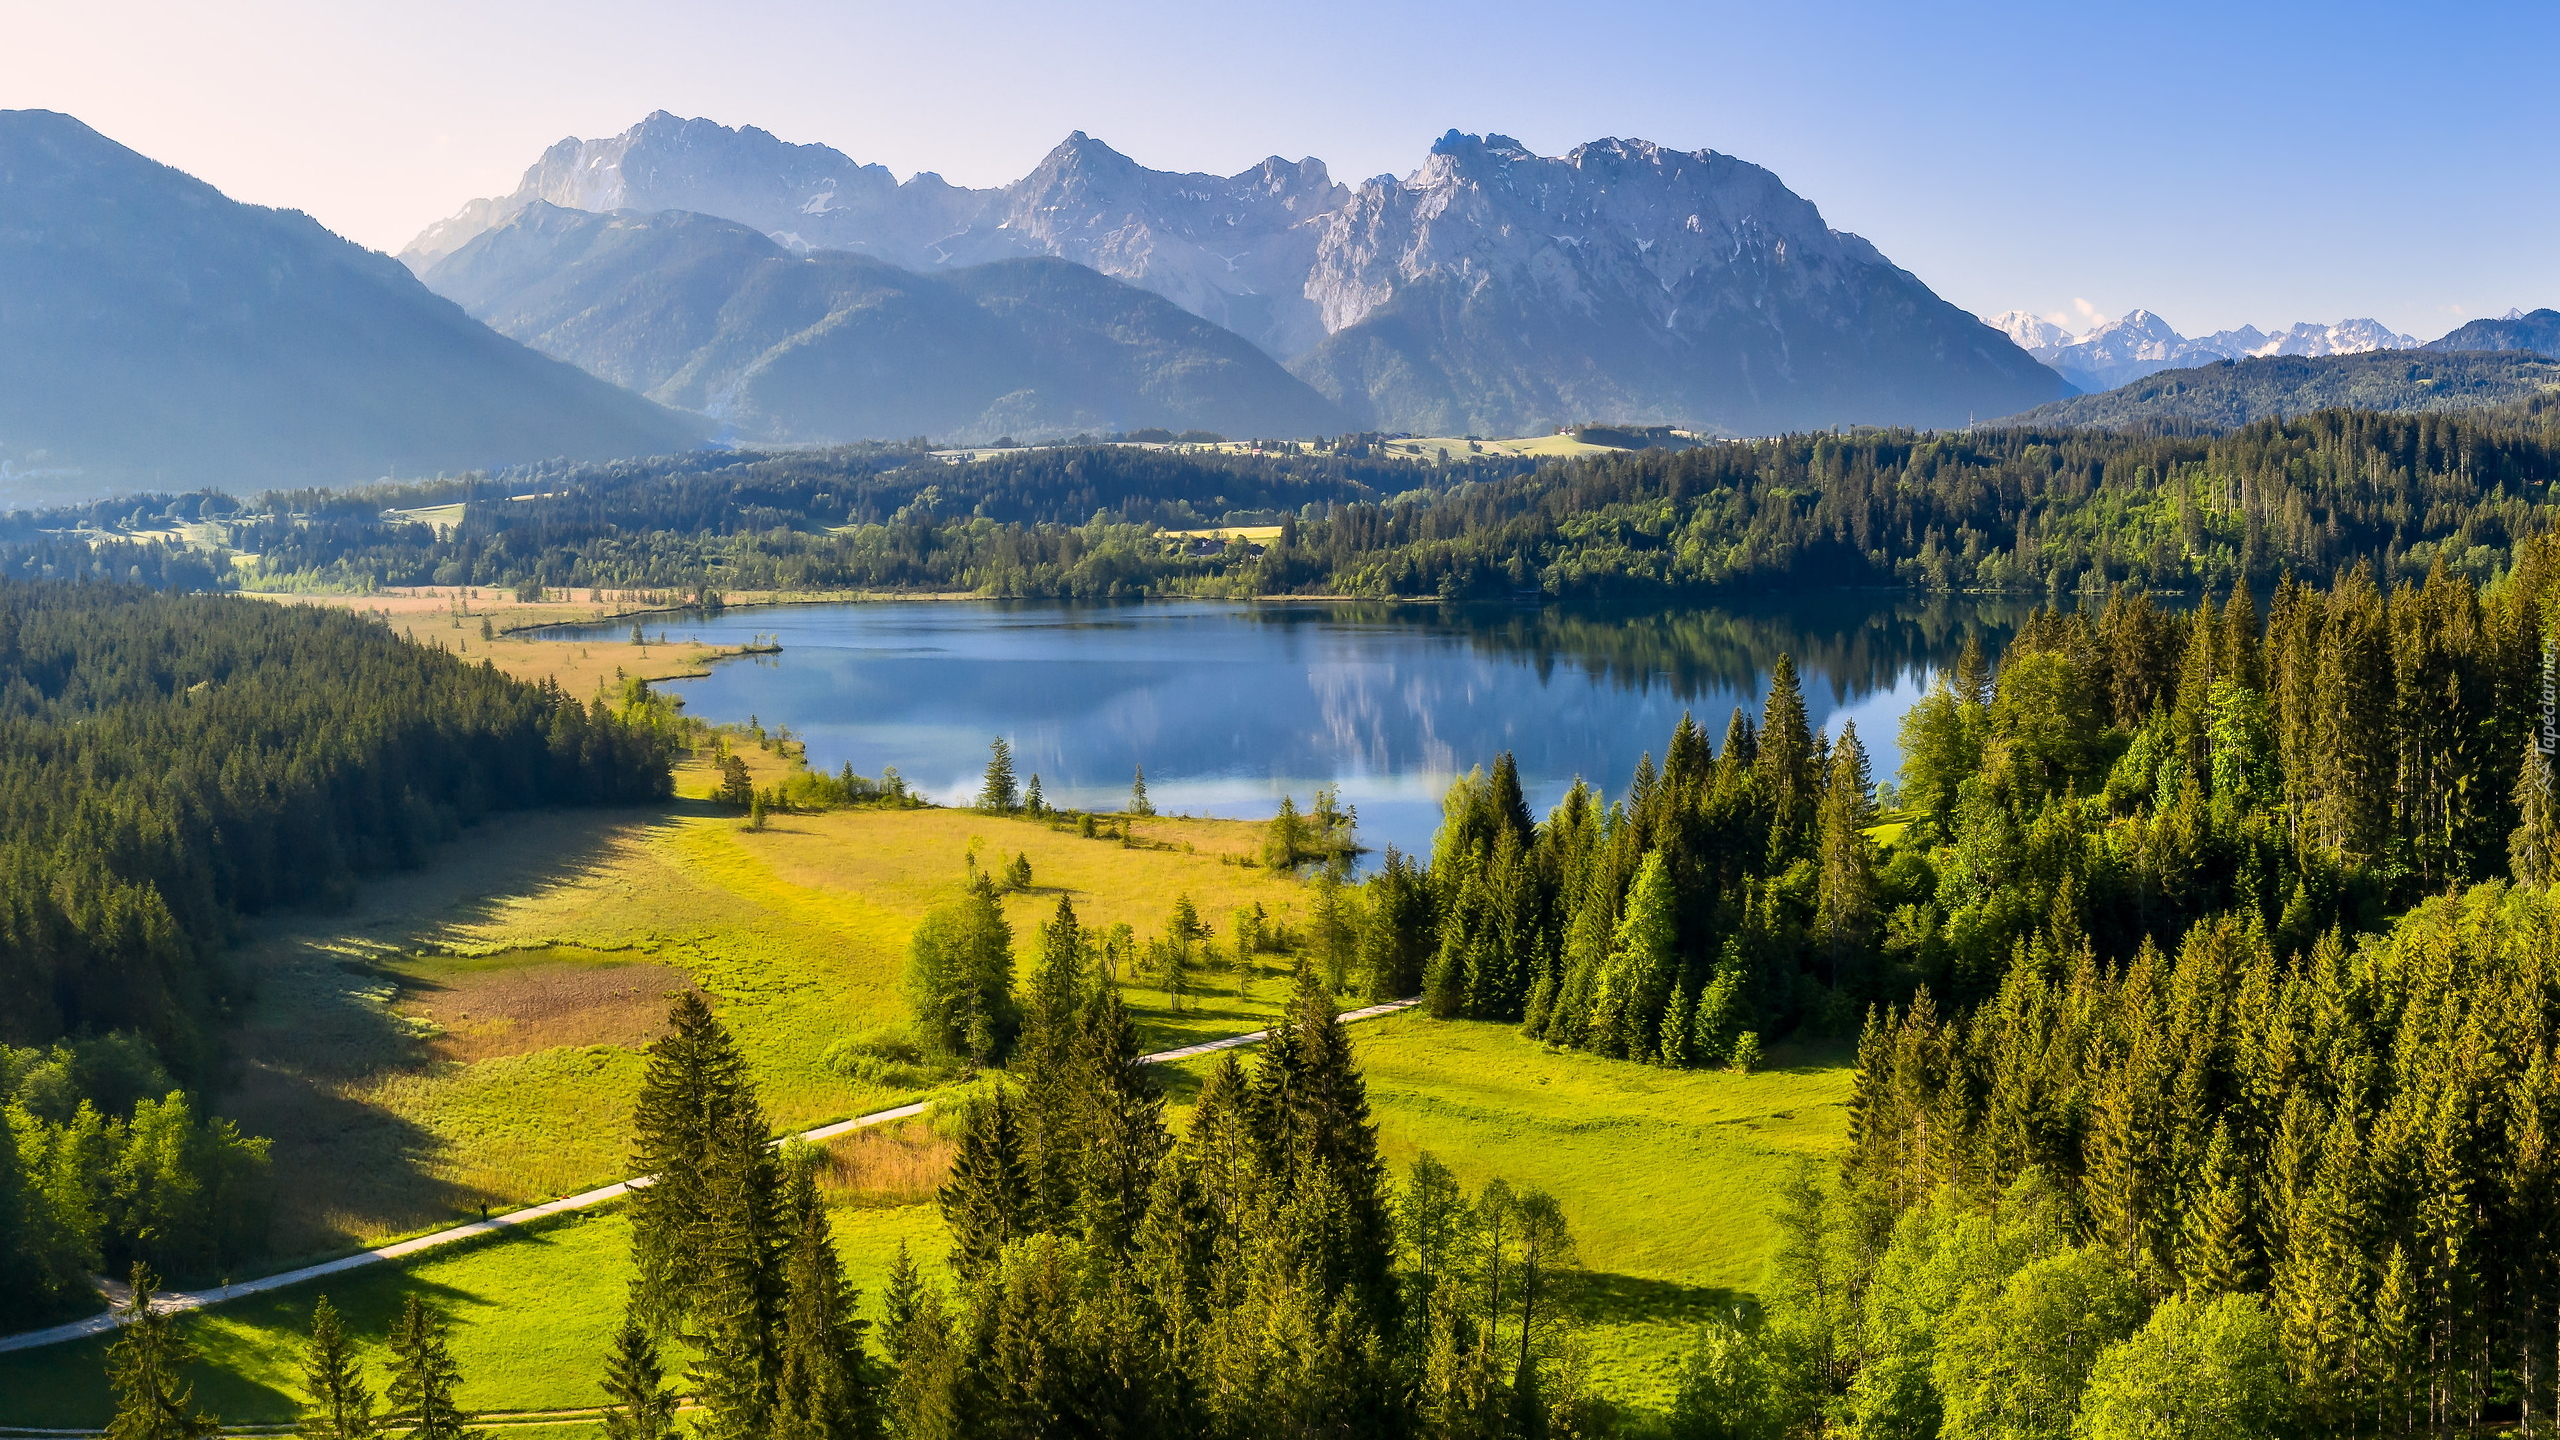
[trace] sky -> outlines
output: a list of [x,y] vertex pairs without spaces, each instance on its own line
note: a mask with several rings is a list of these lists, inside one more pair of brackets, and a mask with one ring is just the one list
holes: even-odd
[[1082,129],[1156,169],[1237,172],[1271,154],[1321,157],[1342,180],[1409,172],[1442,131],[1503,132],[1548,155],[1606,135],[1723,152],[1760,164],[1953,302],[1979,314],[2027,309],[2069,324],[2148,307],[2185,333],[2367,316],[2425,340],[2478,316],[2560,304],[2560,201],[2545,74],[2560,7],[2502,4],[1917,5],[1886,0],[1792,5],[1685,0],[1560,4],[1299,0],[1294,3],[820,3],[816,0],[446,0],[431,6],[283,0],[0,0],[0,106],[59,109],[242,200],[301,209],[360,242],[390,251],[473,197],[506,193],[549,143],[616,133],[656,108],[832,145],[856,158],[981,186],[1015,179],[1070,130]]

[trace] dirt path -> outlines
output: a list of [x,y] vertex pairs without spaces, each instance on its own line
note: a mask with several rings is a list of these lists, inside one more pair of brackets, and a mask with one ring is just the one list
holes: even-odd
[[[155,1314],[198,1309],[417,1254],[473,1238],[500,1233],[548,1217],[608,1203],[649,1182],[640,1177],[320,1263],[211,1289],[167,1292],[154,1299]],[[121,1323],[114,1310],[51,1328],[0,1337],[0,1352],[35,1348],[104,1333]],[[918,1102],[811,1129],[790,1138],[820,1143],[867,1127],[922,1115],[928,1103]],[[1267,1029],[1140,1057],[1143,1064],[1161,1064],[1257,1043],[1268,1037]],[[1420,1003],[1407,999],[1345,1012],[1340,1020],[1350,1023],[1399,1012]],[[0,1435],[39,1433],[0,1429]],[[68,1435],[96,1432],[41,1432]]]

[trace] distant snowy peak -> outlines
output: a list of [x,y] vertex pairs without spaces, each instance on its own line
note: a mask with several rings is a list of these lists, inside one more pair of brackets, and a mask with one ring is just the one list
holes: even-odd
[[2031,353],[2068,344],[2074,336],[2058,324],[2030,312],[2011,310],[1989,318],[1986,323],[2008,335],[2017,344]]
[[2370,318],[2350,318],[2331,324],[2301,323],[2270,332],[2250,325],[2193,338],[2182,336],[2156,314],[2140,308],[2075,336],[2052,322],[2022,311],[2005,312],[1989,322],[2086,393],[2109,390],[2163,370],[2190,367],[2218,360],[2273,356],[2321,356],[2419,347],[2415,337],[2395,333]]

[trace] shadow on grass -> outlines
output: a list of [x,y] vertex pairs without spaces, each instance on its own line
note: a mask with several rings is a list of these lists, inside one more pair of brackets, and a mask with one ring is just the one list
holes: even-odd
[[508,1200],[437,1176],[447,1145],[433,1133],[361,1098],[367,1089],[405,1074],[425,1073],[442,1064],[389,1003],[398,990],[432,984],[383,962],[398,954],[440,950],[525,899],[594,871],[623,846],[723,809],[706,800],[675,799],[643,807],[508,812],[484,818],[451,843],[432,847],[418,871],[366,881],[339,913],[283,912],[259,920],[258,961],[246,967],[253,997],[233,1038],[233,1081],[216,1105],[220,1113],[271,1142],[278,1216],[267,1256],[241,1267],[244,1274],[261,1274],[478,1214],[481,1206]]
[[1723,1287],[1692,1285],[1607,1272],[1584,1272],[1575,1277],[1569,1308],[1577,1320],[1589,1326],[1652,1322],[1686,1327],[1756,1309],[1756,1301],[1747,1292]]

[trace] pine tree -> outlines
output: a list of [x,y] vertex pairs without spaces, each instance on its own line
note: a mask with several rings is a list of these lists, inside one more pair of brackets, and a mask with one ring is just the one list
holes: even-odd
[[606,1440],[673,1440],[678,1396],[664,1384],[665,1377],[658,1350],[647,1330],[631,1318],[618,1331],[602,1388],[611,1400],[601,1415]]
[[331,1302],[323,1295],[315,1307],[310,1341],[303,1366],[305,1398],[295,1432],[303,1440],[367,1440],[379,1432],[372,1393],[362,1378],[362,1366]]
[[1083,1139],[1074,1063],[1079,1041],[1078,1016],[1090,986],[1086,966],[1086,941],[1069,898],[1061,895],[1052,919],[1040,928],[1041,953],[1012,1067],[1022,1082],[1020,1126],[1025,1164],[1041,1228],[1050,1228],[1072,1208],[1076,1191],[1076,1172]]
[[2560,874],[2560,806],[2555,806],[2551,757],[2542,751],[2538,735],[2527,737],[2524,759],[2512,795],[2521,819],[2509,842],[2510,867],[2516,884],[2538,888],[2548,887]]
[[1045,815],[1047,811],[1039,775],[1035,773],[1029,777],[1027,786],[1024,792],[1023,807],[1026,812],[1034,817]]
[[403,1440],[488,1440],[487,1432],[468,1428],[468,1418],[455,1403],[461,1375],[449,1352],[444,1321],[416,1295],[407,1296],[403,1311],[391,1334],[392,1377],[387,1395],[394,1415],[407,1426]]
[[907,1359],[909,1331],[917,1319],[924,1295],[921,1277],[905,1241],[901,1239],[891,1265],[884,1295],[883,1344],[888,1358],[893,1365],[903,1365]]
[[644,1324],[661,1328],[683,1323],[691,1314],[705,1280],[704,1237],[715,1218],[709,1172],[714,1150],[724,1134],[753,1133],[759,1146],[767,1129],[742,1057],[699,993],[688,989],[673,1002],[668,1035],[653,1043],[634,1115],[636,1171],[653,1179],[631,1193],[635,1278],[634,1305]]
[[1089,1244],[1106,1253],[1120,1253],[1133,1244],[1169,1142],[1162,1119],[1163,1095],[1149,1068],[1142,1063],[1137,1031],[1115,987],[1105,986],[1088,998],[1078,1018],[1073,1087],[1081,1102],[1077,1212],[1078,1226]]
[[762,1440],[771,1422],[777,1362],[776,1340],[784,1258],[790,1239],[784,1229],[778,1164],[761,1108],[749,1103],[724,1115],[713,1129],[704,1162],[705,1220],[693,1239],[700,1256],[701,1280],[690,1315],[698,1355],[688,1379],[708,1413],[705,1440]]
[[1155,813],[1149,799],[1142,765],[1136,769],[1131,796],[1125,813],[1134,817],[1152,817]]
[[990,756],[977,800],[977,808],[1002,813],[1018,809],[1019,799],[1010,743],[1005,737],[999,736],[992,741]]
[[861,1335],[867,1323],[857,1318],[859,1293],[847,1286],[824,1203],[815,1183],[816,1156],[794,1157],[786,1201],[793,1238],[786,1264],[778,1350],[773,1440],[864,1440],[878,1433],[878,1407],[872,1391]]
[[2213,1295],[2249,1292],[2257,1289],[2262,1276],[2256,1247],[2245,1177],[2239,1172],[2226,1125],[2217,1125],[2206,1154],[2197,1193],[2187,1203],[2181,1229],[2180,1270],[2189,1295],[2200,1301]]
[[1033,1198],[1023,1159],[1014,1106],[1003,1086],[997,1086],[986,1103],[975,1111],[953,1158],[951,1174],[939,1191],[938,1204],[952,1235],[951,1263],[964,1279],[974,1280],[992,1266],[1009,1243],[1031,1233]]
[[1782,869],[1784,858],[1800,853],[1797,847],[1814,820],[1818,799],[1819,778],[1815,769],[1815,743],[1795,667],[1790,656],[1781,653],[1774,667],[1758,733],[1757,770],[1764,804],[1770,817],[1770,859]]
[[1853,722],[1844,725],[1820,808],[1818,894],[1815,927],[1828,960],[1830,984],[1839,988],[1844,964],[1862,954],[1874,931],[1878,901],[1872,844],[1863,831],[1872,821],[1866,758]]
[[194,1410],[192,1386],[182,1381],[181,1372],[198,1357],[194,1348],[179,1334],[173,1316],[152,1309],[158,1281],[147,1266],[137,1261],[130,1272],[130,1294],[118,1313],[123,1326],[120,1337],[107,1353],[107,1372],[117,1405],[105,1434],[108,1440],[207,1440],[221,1433],[220,1421]]
[[1647,852],[1630,886],[1624,911],[1615,929],[1607,971],[1594,1001],[1595,1031],[1594,1046],[1606,1054],[1644,1059],[1658,1046],[1661,1017],[1677,973],[1676,926],[1677,894],[1660,850]]

